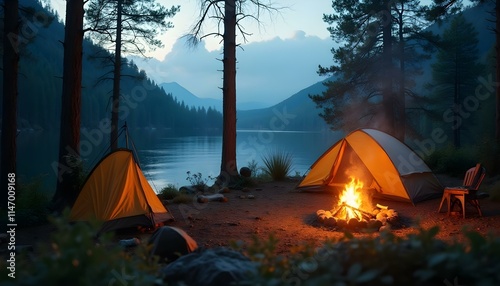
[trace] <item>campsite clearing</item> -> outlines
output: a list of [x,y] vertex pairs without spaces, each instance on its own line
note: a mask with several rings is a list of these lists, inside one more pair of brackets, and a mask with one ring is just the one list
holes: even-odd
[[[179,204],[172,204],[167,206],[176,220],[169,225],[184,229],[202,247],[212,248],[222,246],[229,246],[231,242],[241,240],[250,242],[254,236],[266,240],[271,234],[278,240],[277,251],[284,254],[290,251],[291,247],[305,242],[317,245],[326,239],[342,237],[343,233],[316,226],[314,222],[317,210],[330,208],[334,202],[331,193],[321,192],[312,193],[298,192],[294,189],[299,180],[290,180],[282,182],[266,182],[250,188],[250,192],[244,192],[240,190],[234,190],[224,195],[228,198],[228,202],[218,202]],[[461,231],[464,226],[483,234],[493,231],[500,236],[500,203],[492,202],[487,199],[480,201],[484,216],[480,217],[471,209],[466,219],[462,219],[460,215],[447,216],[446,212],[438,213],[440,198],[419,202],[414,206],[410,203],[390,201],[380,201],[380,203],[398,210],[405,227],[393,230],[394,235],[405,236],[417,230],[415,225],[419,220],[421,226],[425,228],[437,225],[441,228],[437,238],[449,241],[465,239]],[[41,241],[48,241],[50,232],[54,228],[48,225],[31,228],[20,229],[17,244],[35,244]],[[144,242],[150,237],[151,233],[121,234],[116,240],[136,236]],[[451,178],[439,176],[440,182],[444,185],[456,185],[461,183],[461,178]],[[364,234],[355,232],[354,236],[375,236],[379,233]],[[248,195],[253,195],[255,199],[250,199]]]

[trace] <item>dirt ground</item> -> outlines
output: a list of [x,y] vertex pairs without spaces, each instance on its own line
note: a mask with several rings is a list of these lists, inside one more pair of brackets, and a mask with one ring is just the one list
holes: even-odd
[[[199,246],[209,248],[221,246],[227,246],[233,241],[250,241],[254,235],[265,240],[271,234],[278,239],[278,253],[287,253],[291,247],[305,241],[317,245],[328,238],[342,237],[344,233],[319,226],[316,220],[316,211],[320,209],[330,210],[333,206],[334,201],[332,193],[322,192],[299,192],[295,190],[298,180],[290,180],[283,182],[271,182],[261,183],[245,192],[241,190],[234,190],[224,195],[229,199],[225,202],[192,203],[186,204],[171,204],[166,206],[176,219],[168,225],[182,228],[197,241]],[[374,201],[394,209],[398,212],[401,218],[401,226],[391,231],[398,236],[406,236],[416,230],[415,222],[420,221],[420,225],[426,228],[437,225],[441,228],[437,238],[449,241],[464,239],[461,229],[466,226],[483,234],[490,232],[500,235],[500,203],[493,202],[487,199],[481,200],[481,208],[483,212],[483,217],[479,217],[476,211],[468,206],[465,219],[458,215],[447,216],[446,212],[437,213],[440,199],[434,199],[418,203],[415,207],[411,204],[391,201]],[[35,245],[37,241],[47,241],[53,227],[47,225],[24,229],[20,229],[17,238],[17,244],[30,244]],[[442,185],[460,185],[460,179],[440,177]],[[138,237],[145,242],[150,234],[146,233],[124,234],[120,238]],[[372,236],[377,234],[355,233],[355,236]],[[255,197],[252,199],[248,198],[249,194]]]

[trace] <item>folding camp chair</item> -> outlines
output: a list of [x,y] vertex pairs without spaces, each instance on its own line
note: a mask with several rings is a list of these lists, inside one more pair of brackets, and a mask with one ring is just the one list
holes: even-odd
[[475,207],[481,217],[482,215],[478,199],[480,198],[477,192],[480,185],[486,173],[485,167],[484,169],[479,162],[476,166],[471,168],[466,172],[463,183],[463,186],[451,187],[446,187],[444,190],[442,199],[439,207],[438,212],[440,212],[443,205],[444,201],[447,201],[448,216],[456,203],[460,202],[462,211],[463,218],[465,218],[465,204],[466,202],[470,204]]

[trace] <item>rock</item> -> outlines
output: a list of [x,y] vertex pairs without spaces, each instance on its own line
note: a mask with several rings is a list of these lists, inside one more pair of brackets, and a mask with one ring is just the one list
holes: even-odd
[[246,187],[241,190],[244,192],[250,192],[251,191],[250,188]]
[[379,231],[383,232],[381,231],[390,231],[390,226],[388,225],[384,225],[380,227],[379,230]]
[[379,220],[385,219],[387,217],[387,213],[381,212],[380,212],[376,215],[376,219]]
[[255,196],[253,195],[248,195],[247,198],[250,199],[255,199]]
[[365,220],[361,220],[360,222],[359,220],[358,226],[360,229],[364,229],[368,228],[368,222]]
[[342,229],[345,228],[347,228],[347,221],[344,219],[337,219],[337,226]]
[[319,222],[324,224],[327,219],[326,215],[323,213],[319,215],[318,214],[317,218]]
[[134,237],[135,238],[127,239],[123,239],[119,241],[120,246],[125,247],[134,247],[139,245],[140,244],[140,240],[138,238]]
[[355,218],[352,218],[348,220],[347,224],[349,228],[353,230],[359,227],[359,220]]
[[242,167],[240,170],[240,175],[243,177],[247,178],[251,177],[252,173],[250,168],[246,167]]
[[324,222],[324,223],[326,226],[335,227],[337,224],[337,222],[335,218],[333,217],[326,217],[326,218]]
[[220,247],[222,248],[214,248],[203,250],[199,250],[181,257],[175,261],[169,264],[160,271],[164,274],[164,282],[170,285],[189,285],[212,286],[237,284],[245,281],[257,274],[257,263],[251,261],[241,253],[236,251]]
[[151,248],[150,256],[158,256],[161,262],[167,261],[171,262],[179,258],[180,256],[185,255],[194,251],[198,248],[197,242],[182,229],[168,226],[162,226],[153,233],[148,240],[147,244],[150,250]]
[[382,222],[378,220],[372,219],[371,220],[367,222],[367,228],[372,229],[379,230],[382,225]]

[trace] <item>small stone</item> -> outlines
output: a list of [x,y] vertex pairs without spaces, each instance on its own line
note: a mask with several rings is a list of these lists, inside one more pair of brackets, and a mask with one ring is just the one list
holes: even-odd
[[250,199],[255,199],[255,196],[253,195],[248,195],[247,198]]
[[378,220],[372,219],[367,223],[367,228],[371,229],[375,229],[377,230],[382,226],[382,222]]
[[380,232],[384,231],[388,231],[390,230],[390,226],[388,225],[384,225],[380,227],[379,230]]
[[242,167],[240,170],[240,175],[243,177],[247,178],[251,177],[252,173],[251,169],[247,167]]
[[368,225],[368,222],[365,220],[361,220],[363,221],[359,221],[358,226],[360,229],[366,229]]
[[387,216],[387,214],[382,212],[380,212],[376,215],[376,219],[379,220],[385,219]]
[[355,218],[352,218],[348,220],[347,224],[350,229],[355,229],[359,227],[359,220]]
[[327,217],[324,223],[325,223],[326,227],[327,226],[333,227],[337,225],[337,222],[335,218],[333,217]]
[[337,226],[342,229],[347,227],[347,221],[344,219],[337,219]]

